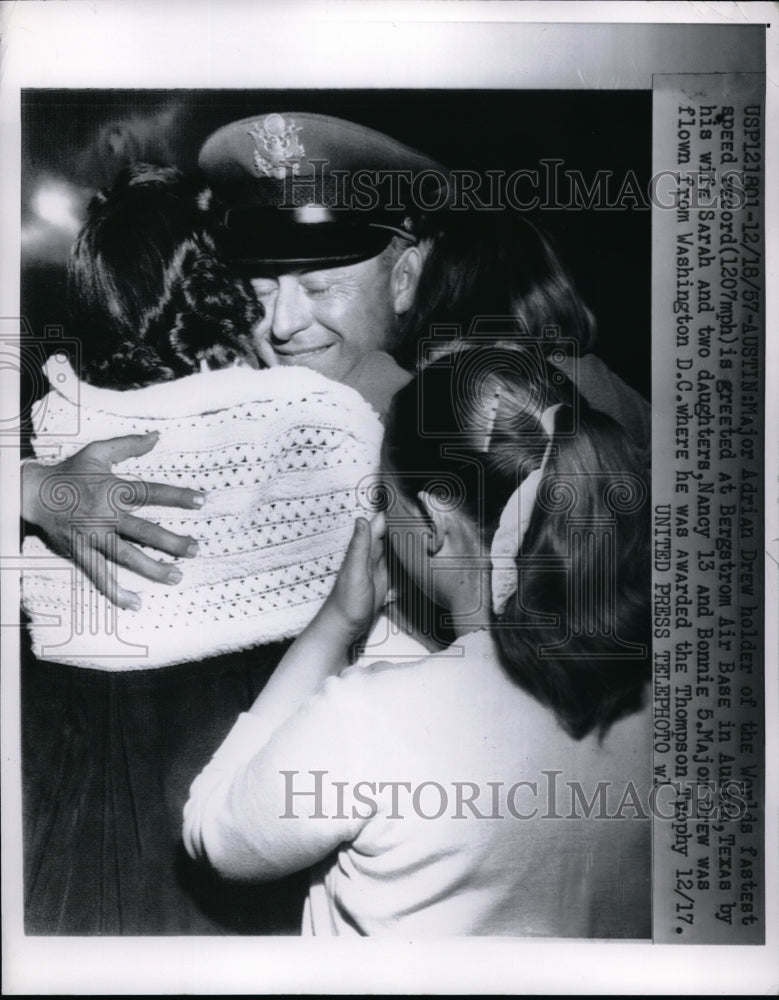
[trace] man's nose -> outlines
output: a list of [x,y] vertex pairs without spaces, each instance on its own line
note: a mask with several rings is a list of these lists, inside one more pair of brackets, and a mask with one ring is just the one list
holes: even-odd
[[273,303],[270,319],[270,332],[273,339],[279,341],[287,341],[298,332],[306,328],[310,323],[310,305],[300,284],[295,277],[282,275],[279,279],[278,290]]

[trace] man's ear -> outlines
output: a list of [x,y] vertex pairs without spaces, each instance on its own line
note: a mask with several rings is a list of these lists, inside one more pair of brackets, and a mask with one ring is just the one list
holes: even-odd
[[402,315],[410,309],[413,303],[417,288],[419,279],[429,247],[424,243],[411,246],[404,250],[394,265],[391,276],[391,289],[393,304],[393,310],[396,315]]

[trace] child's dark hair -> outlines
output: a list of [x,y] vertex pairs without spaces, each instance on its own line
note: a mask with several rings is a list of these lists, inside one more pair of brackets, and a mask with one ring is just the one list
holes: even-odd
[[516,559],[518,588],[498,615],[491,611],[495,639],[507,671],[524,689],[553,710],[564,729],[577,739],[596,729],[602,733],[619,718],[640,708],[649,671],[649,555],[648,508],[640,461],[620,427],[611,418],[591,409],[564,375],[546,362],[541,353],[504,346],[465,346],[427,366],[394,398],[385,438],[384,461],[397,488],[412,502],[420,490],[434,491],[443,474],[460,484],[459,506],[479,528],[487,552],[507,502],[522,481],[541,464],[550,440],[539,420],[548,406],[563,404],[554,414],[554,432],[535,504]]
[[581,354],[591,349],[596,338],[594,317],[584,303],[548,238],[519,213],[474,211],[442,213],[432,216],[421,239],[430,241],[411,308],[401,319],[401,347],[399,362],[412,369],[418,362],[418,338],[429,337],[434,326],[459,330],[453,337],[467,338],[475,334],[493,339],[531,339],[553,348],[555,336],[575,341]]
[[80,376],[97,386],[126,389],[172,380],[197,371],[203,359],[210,368],[220,368],[241,358],[258,367],[250,332],[261,315],[261,307],[248,283],[231,275],[217,257],[208,232],[208,192],[175,169],[135,163],[121,171],[111,189],[97,194],[88,205],[86,221],[75,242],[68,269],[69,314],[73,332],[81,342]]

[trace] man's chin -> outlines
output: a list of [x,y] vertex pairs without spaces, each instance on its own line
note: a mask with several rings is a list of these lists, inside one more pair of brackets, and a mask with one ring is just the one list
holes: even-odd
[[292,354],[277,354],[278,363],[283,366],[299,366],[308,368],[335,380],[340,380],[346,373],[347,367],[335,345],[330,345],[324,348]]

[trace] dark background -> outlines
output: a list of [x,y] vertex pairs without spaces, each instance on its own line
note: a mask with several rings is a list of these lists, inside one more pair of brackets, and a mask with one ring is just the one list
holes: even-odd
[[[537,169],[543,177],[542,159],[563,159],[560,170],[580,170],[589,184],[599,170],[613,171],[613,194],[631,169],[646,193],[651,169],[651,91],[249,90],[26,90],[22,95],[22,309],[29,330],[45,352],[51,340],[46,325],[64,326],[66,337],[79,334],[67,328],[63,302],[65,265],[85,203],[96,190],[110,184],[118,169],[128,160],[141,159],[195,171],[199,146],[212,131],[231,120],[272,111],[313,111],[347,119],[375,128],[431,155],[449,167],[498,170]],[[599,324],[598,354],[628,382],[648,397],[650,388],[650,210],[645,207],[612,209],[545,209],[527,215],[549,235]],[[40,210],[40,191],[58,191],[55,213]],[[23,400],[39,395],[39,380],[32,376],[32,384],[25,386]],[[529,199],[530,186],[519,189]]]

